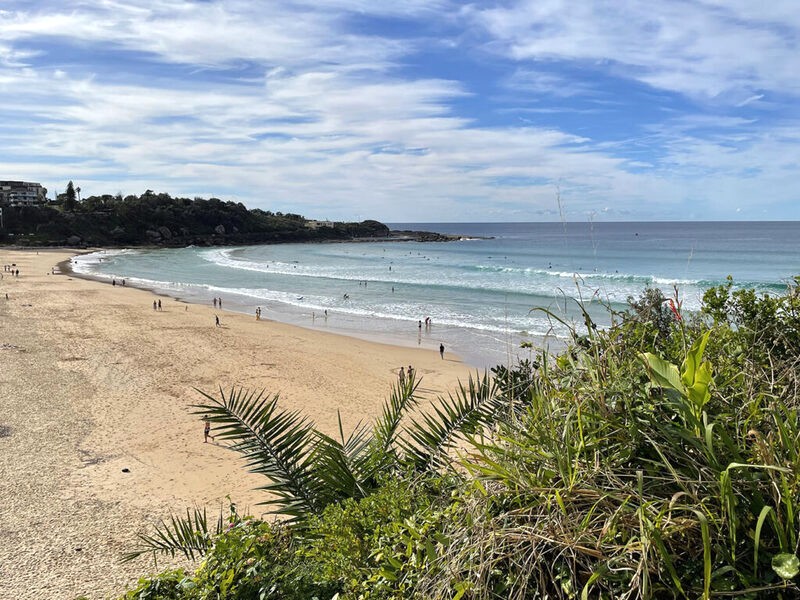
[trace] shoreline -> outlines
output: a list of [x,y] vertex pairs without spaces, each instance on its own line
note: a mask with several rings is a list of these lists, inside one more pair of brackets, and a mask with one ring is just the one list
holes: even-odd
[[[227,494],[246,512],[262,515],[263,492],[254,491],[265,479],[246,472],[238,455],[215,443],[203,444],[201,420],[190,415],[187,408],[201,399],[194,388],[209,392],[238,386],[280,394],[281,406],[306,413],[320,429],[334,435],[339,411],[346,431],[377,415],[401,367],[411,363],[421,375],[426,400],[445,395],[476,371],[449,356],[443,361],[434,350],[392,346],[295,326],[225,310],[220,313],[222,327],[214,327],[214,308],[163,296],[129,285],[113,285],[67,272],[51,275],[54,266],[79,254],[72,249],[0,249],[0,264],[17,263],[21,276],[0,279],[0,318],[2,322],[0,386],[0,578],[9,597],[21,599],[95,597],[117,597],[140,576],[153,569],[152,559],[119,565],[119,555],[136,544],[136,534],[151,532],[159,520],[193,507],[206,508],[211,516],[227,505]],[[184,561],[159,560],[159,570]],[[152,301],[161,298],[163,311],[153,311]]]
[[[401,348],[435,351],[429,348],[422,348],[418,337],[414,338],[417,343],[395,332],[349,329],[345,327],[329,326],[321,327],[312,320],[312,324],[303,323],[298,319],[281,319],[264,316],[258,321],[277,323],[314,332],[326,333],[346,338],[357,339],[362,341]],[[227,300],[225,309],[197,301],[198,299],[189,295],[179,295],[160,290],[156,287],[139,284],[134,282],[120,287],[142,290],[161,298],[166,298],[191,305],[207,307],[211,310],[246,316],[252,316],[243,303]],[[74,271],[71,257],[58,263],[57,267],[63,274],[109,286],[109,277]],[[491,361],[477,355],[465,357],[457,352],[448,350],[448,357],[465,364],[474,369],[487,369]],[[106,248],[95,248],[77,253],[73,256],[79,256],[104,251]],[[430,332],[425,331],[426,339]],[[289,313],[284,314],[285,318]]]
[[[457,329],[447,326],[440,326],[433,330],[418,331],[415,323],[408,323],[404,330],[401,324],[395,323],[389,327],[366,327],[362,317],[336,313],[337,318],[328,320],[319,314],[315,317],[310,313],[299,310],[290,305],[273,302],[271,309],[261,320],[284,324],[313,332],[328,333],[342,337],[409,349],[427,349],[436,352],[442,337]],[[500,357],[484,350],[497,339],[498,335],[474,330],[472,335],[478,338],[483,335],[487,336],[486,345],[474,343],[466,347],[446,343],[448,356],[466,364],[473,369],[488,370],[499,364],[511,364],[515,359],[510,349]],[[128,282],[125,287],[147,291],[157,296],[228,313],[234,313],[251,317],[258,304],[229,296],[225,298],[225,308],[219,309],[211,304],[211,300],[185,290],[181,293],[138,282]],[[61,269],[75,277],[110,285],[112,280],[111,276],[76,271],[69,258],[61,263]],[[108,248],[94,248],[75,253],[74,257],[103,252]],[[509,341],[513,334],[507,334]],[[117,276],[117,286],[121,277]]]
[[[134,272],[126,277],[128,286],[146,290],[163,297],[212,308],[212,298],[218,296],[224,298],[225,312],[234,312],[252,317],[257,307],[266,307],[263,318],[316,332],[331,333],[349,338],[412,349],[426,348],[437,352],[441,342],[445,345],[448,355],[454,357],[475,369],[489,370],[501,364],[508,365],[527,357],[530,353],[521,347],[521,342],[532,342],[535,348],[558,348],[562,342],[548,332],[543,333],[489,328],[437,321],[432,328],[420,329],[417,325],[426,314],[422,308],[415,317],[353,311],[330,304],[304,305],[281,299],[266,299],[235,289],[225,289],[224,285],[201,280],[192,280],[188,283],[179,278],[173,283],[168,276],[138,275]],[[85,262],[76,260],[72,271],[74,276],[110,284],[112,280],[112,271],[100,272],[90,264],[106,260],[101,256],[107,249],[95,248],[80,255],[98,253],[98,257]],[[125,273],[117,270],[115,275],[118,286]],[[304,291],[297,291],[295,295],[302,297]],[[326,314],[329,309],[331,319]]]

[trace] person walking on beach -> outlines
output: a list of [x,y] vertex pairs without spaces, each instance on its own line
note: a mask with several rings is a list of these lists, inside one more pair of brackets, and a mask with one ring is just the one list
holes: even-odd
[[210,427],[210,422],[207,417],[203,420],[205,420],[204,431],[204,443],[207,443],[209,438],[211,438],[212,442],[214,441],[214,437],[210,435],[211,425]]
[[157,303],[158,311],[162,311],[162,304],[160,298]]
[[215,309],[217,306],[217,299],[215,296],[213,299],[213,305]]
[[218,299],[218,303],[220,310],[222,307],[223,302],[221,297],[219,297]]
[[157,303],[154,299],[153,304],[153,310],[156,311],[157,309]]
[[215,326],[217,327],[221,327],[220,321],[218,315],[215,315]]
[[405,384],[406,374],[405,375],[405,370],[403,366],[402,365],[399,371],[399,380],[401,384]]
[[443,360],[445,349],[443,343],[440,343],[439,350],[442,361]]

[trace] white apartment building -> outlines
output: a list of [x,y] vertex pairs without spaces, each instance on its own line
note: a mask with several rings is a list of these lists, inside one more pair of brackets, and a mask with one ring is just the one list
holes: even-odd
[[40,184],[34,182],[12,181],[0,181],[0,205],[9,205],[14,206],[42,204],[46,202],[47,189]]

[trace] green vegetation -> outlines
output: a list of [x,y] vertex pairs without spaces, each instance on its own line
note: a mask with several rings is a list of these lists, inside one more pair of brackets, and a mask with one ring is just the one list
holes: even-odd
[[67,186],[63,206],[65,211],[74,211],[76,207],[76,190],[72,181],[70,180]]
[[300,215],[275,213],[258,209],[249,211],[242,203],[224,202],[216,198],[204,199],[175,198],[163,193],[157,194],[149,190],[140,196],[93,196],[80,200],[78,189],[70,181],[66,192],[59,195],[58,203],[43,205],[3,207],[4,228],[0,230],[0,243],[12,243],[20,245],[119,246],[161,245],[166,246],[251,244],[281,242],[302,242],[322,240],[344,240],[358,237],[383,239],[389,235],[389,228],[375,220],[358,223],[330,223],[317,227]]
[[195,572],[173,571],[140,582],[125,599],[356,599],[425,598],[470,599],[797,598],[800,488],[800,292],[798,279],[778,298],[724,286],[707,291],[701,313],[689,316],[657,290],[649,290],[607,331],[590,327],[557,357],[542,353],[510,368],[498,367],[420,414],[416,381],[398,384],[376,424],[333,439],[318,432],[300,415],[279,410],[275,397],[238,390],[204,397],[197,414],[210,414],[218,435],[244,456],[250,469],[265,475],[271,503],[284,520],[264,523],[232,512],[211,529],[202,513],[163,523],[128,559],[152,552],[204,557]]

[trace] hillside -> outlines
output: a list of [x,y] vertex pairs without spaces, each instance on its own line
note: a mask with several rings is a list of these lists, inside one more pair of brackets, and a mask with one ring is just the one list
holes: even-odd
[[258,209],[248,210],[243,204],[212,198],[174,198],[167,194],[155,194],[149,190],[140,196],[90,196],[67,210],[61,205],[51,204],[39,206],[3,206],[3,227],[0,231],[0,243],[31,246],[152,246],[221,245],[342,240],[387,238],[391,233],[386,225],[373,220],[358,223],[336,222],[317,223],[295,214],[274,213]]

